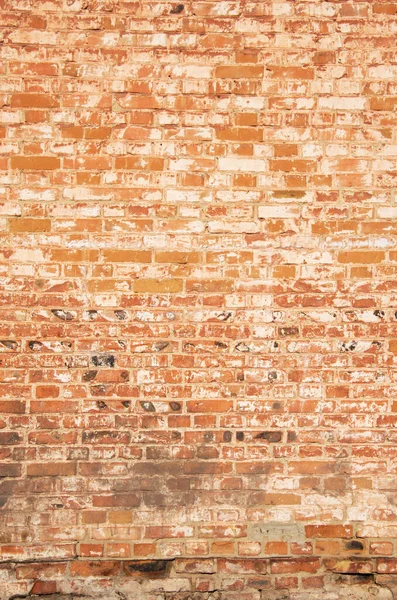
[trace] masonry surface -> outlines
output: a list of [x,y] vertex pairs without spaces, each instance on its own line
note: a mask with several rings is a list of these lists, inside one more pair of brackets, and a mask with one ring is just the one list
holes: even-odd
[[298,0],[183,1],[127,0],[0,0],[0,600],[23,598],[137,600],[397,600],[397,398],[397,2]]

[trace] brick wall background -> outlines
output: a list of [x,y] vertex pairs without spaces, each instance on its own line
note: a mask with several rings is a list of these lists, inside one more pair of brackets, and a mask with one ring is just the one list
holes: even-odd
[[48,594],[58,598],[81,596],[111,600],[338,600],[390,600],[396,592],[397,418],[397,246],[397,126],[397,1],[187,0],[182,3],[147,0],[0,0],[0,118],[1,336],[0,349],[1,599]]

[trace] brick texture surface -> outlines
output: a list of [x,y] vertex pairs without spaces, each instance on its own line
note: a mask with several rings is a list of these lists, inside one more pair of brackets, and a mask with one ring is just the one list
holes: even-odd
[[397,196],[397,1],[329,0],[0,0],[0,329],[0,597],[100,598],[131,600],[315,600],[397,598]]

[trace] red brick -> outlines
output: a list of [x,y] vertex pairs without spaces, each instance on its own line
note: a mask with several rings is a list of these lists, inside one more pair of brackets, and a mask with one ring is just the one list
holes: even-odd
[[76,474],[76,463],[50,463],[44,464],[37,463],[27,464],[27,475],[33,477],[43,477],[51,476],[49,477],[64,476],[72,476]]
[[16,575],[17,579],[63,579],[65,576],[67,564],[66,562],[55,563],[43,562],[39,562],[35,563],[25,564],[19,565],[16,569]]
[[9,463],[1,463],[0,466],[0,471],[1,477],[20,477],[21,473],[21,465],[17,464]]
[[51,594],[55,593],[57,589],[56,582],[54,581],[36,581],[33,586],[31,590],[32,595],[33,594],[44,595]]
[[117,561],[73,561],[70,566],[70,575],[73,577],[106,577],[118,575],[120,570],[120,563]]
[[302,557],[298,559],[285,559],[287,560],[279,559],[270,561],[270,565],[271,573],[277,574],[284,573],[298,573],[302,572],[311,573],[316,573],[320,568],[320,562],[318,559]]
[[376,568],[378,573],[397,573],[397,559],[393,559],[389,558],[390,559],[378,559],[377,562],[377,566]]
[[36,397],[39,398],[57,398],[59,395],[59,387],[54,385],[38,385],[40,386],[36,386]]
[[104,550],[103,544],[83,544],[81,543],[79,547],[79,555],[82,557],[99,557],[103,556]]
[[309,538],[348,538],[352,537],[353,530],[351,525],[344,526],[342,525],[307,525],[305,528],[306,536]]

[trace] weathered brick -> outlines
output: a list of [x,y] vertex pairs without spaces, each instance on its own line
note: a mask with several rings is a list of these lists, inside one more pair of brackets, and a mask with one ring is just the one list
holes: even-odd
[[277,560],[272,560],[270,568],[272,573],[278,574],[281,573],[297,573],[301,572],[316,573],[320,568],[320,561],[317,559],[303,557],[299,559]]
[[63,262],[67,263],[80,262],[89,262],[98,260],[99,255],[99,251],[95,250],[80,250],[58,249],[54,249],[49,251],[48,259],[53,262]]
[[0,466],[0,477],[20,477],[22,469],[21,470],[21,465],[17,464],[9,463],[1,463]]
[[123,0],[0,0],[1,55],[0,74],[0,328],[0,598],[45,597],[170,598],[204,600],[294,599],[388,596],[396,573],[396,400],[397,310],[396,305],[397,67],[395,59],[396,7],[392,0],[310,2],[303,0],[273,2],[238,1],[142,2]]
[[74,577],[88,577],[99,576],[103,577],[110,576],[114,576],[118,574],[120,570],[120,563],[117,561],[74,561],[70,566],[70,574]]
[[338,255],[338,261],[341,263],[348,263],[371,264],[375,264],[380,263],[385,260],[385,253],[381,251],[349,251],[345,252],[340,252]]
[[142,279],[134,281],[134,291],[138,293],[172,293],[181,292],[183,288],[183,279],[167,279],[163,280],[149,279]]

